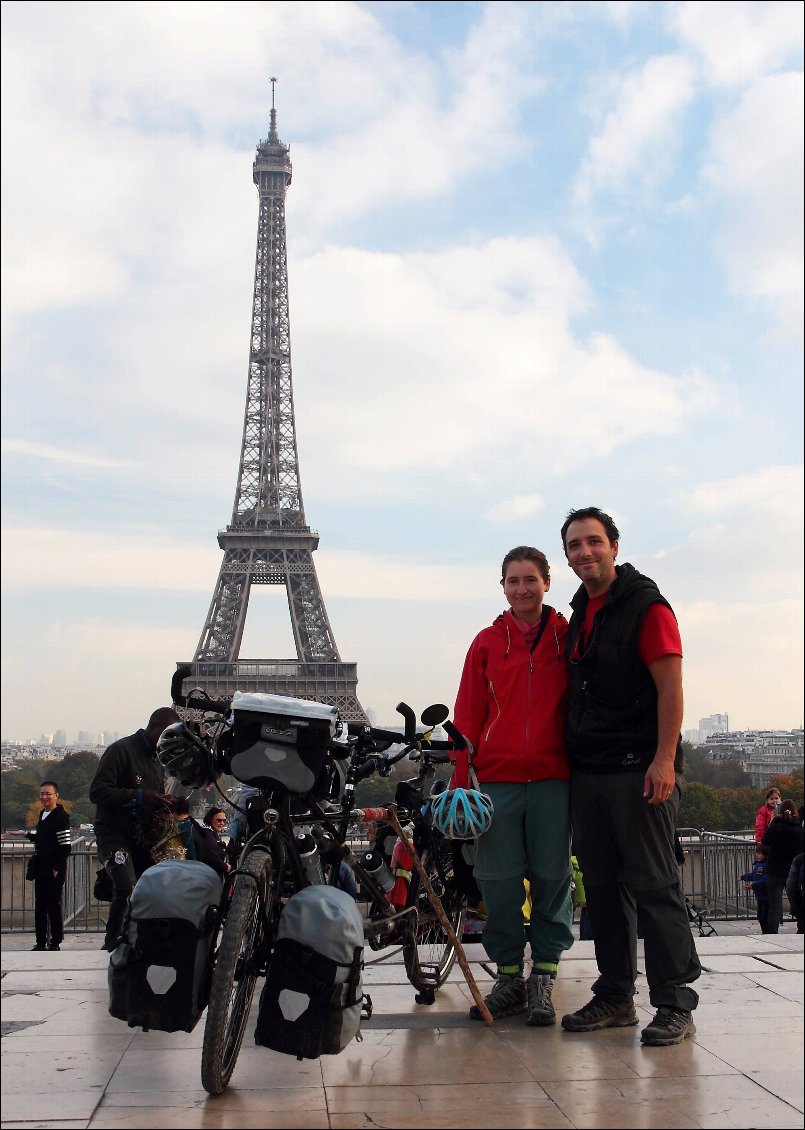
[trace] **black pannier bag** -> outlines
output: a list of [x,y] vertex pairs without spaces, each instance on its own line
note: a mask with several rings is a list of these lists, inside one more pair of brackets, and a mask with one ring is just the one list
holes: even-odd
[[235,692],[232,703],[234,718],[232,745],[229,761],[229,771],[240,782],[269,790],[279,786],[293,793],[309,793],[323,775],[329,747],[335,735],[338,715],[334,706],[273,694]]
[[316,1059],[323,1054],[337,1054],[359,1033],[363,995],[362,978],[364,938],[362,916],[352,896],[337,888],[319,884],[303,889],[289,899],[280,916],[278,934],[260,1001],[255,1037],[255,1044],[302,1058]]
[[192,1031],[209,1000],[209,955],[215,936],[222,885],[220,876],[207,864],[190,860],[165,860],[145,870],[133,889],[123,935],[110,957],[108,972],[110,1014],[134,1027],[164,1031]]

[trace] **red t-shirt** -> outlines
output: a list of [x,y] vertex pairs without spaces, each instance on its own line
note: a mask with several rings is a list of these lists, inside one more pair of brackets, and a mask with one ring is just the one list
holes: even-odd
[[[674,614],[667,605],[657,602],[648,607],[643,619],[638,640],[638,652],[645,665],[649,666],[658,659],[668,655],[683,655],[679,628]],[[600,596],[589,599],[582,628],[572,654],[572,659],[578,659],[585,650],[591,634],[595,615],[602,606],[607,593]]]

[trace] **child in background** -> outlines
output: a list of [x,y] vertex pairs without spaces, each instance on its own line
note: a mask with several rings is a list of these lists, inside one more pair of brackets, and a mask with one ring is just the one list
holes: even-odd
[[769,846],[762,844],[756,844],[756,859],[751,871],[739,876],[746,889],[752,889],[757,904],[757,918],[760,924],[762,933],[768,933],[769,902],[766,875],[766,870],[769,851]]

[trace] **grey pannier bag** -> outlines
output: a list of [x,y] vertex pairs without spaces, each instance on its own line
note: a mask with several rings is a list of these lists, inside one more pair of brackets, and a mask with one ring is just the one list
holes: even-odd
[[220,876],[207,864],[188,860],[165,860],[145,870],[131,893],[129,911],[120,941],[110,956],[108,972],[110,1014],[135,1027],[165,1031],[192,1031],[208,1002],[210,983],[210,951],[215,938],[222,884]]
[[301,890],[289,899],[280,916],[278,935],[261,997],[254,1043],[298,1057],[315,1059],[324,1054],[338,1054],[359,1032],[363,997],[362,976],[364,937],[362,916],[352,896],[337,888],[319,884]]

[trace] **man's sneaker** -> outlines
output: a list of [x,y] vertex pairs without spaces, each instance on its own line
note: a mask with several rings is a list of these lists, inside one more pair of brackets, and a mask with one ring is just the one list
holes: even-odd
[[641,1032],[641,1040],[643,1044],[651,1046],[665,1046],[677,1044],[696,1033],[691,1012],[671,1007],[660,1007],[651,1023]]
[[614,1001],[595,996],[590,1002],[577,1011],[563,1016],[561,1023],[563,1028],[568,1031],[587,1032],[612,1027],[623,1027],[637,1025],[638,1019],[631,999]]
[[530,1026],[546,1026],[555,1024],[556,1016],[551,997],[554,980],[549,974],[538,974],[532,972],[526,983],[527,995],[527,1009],[526,1024]]
[[[526,1011],[527,1007],[527,999],[526,986],[522,973],[513,974],[499,973],[494,986],[490,993],[485,996],[484,1001],[492,1017],[496,1019]],[[473,1005],[469,1011],[470,1018],[476,1020],[484,1020],[478,1005]]]

